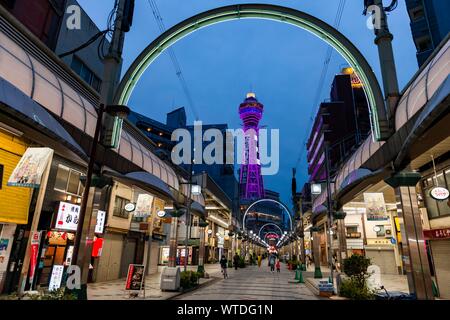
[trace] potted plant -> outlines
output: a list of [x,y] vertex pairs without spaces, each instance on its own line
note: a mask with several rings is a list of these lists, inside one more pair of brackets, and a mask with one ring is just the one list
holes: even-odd
[[374,298],[375,292],[369,288],[367,284],[367,280],[370,276],[367,271],[367,270],[371,263],[369,258],[356,254],[344,260],[343,264],[345,273],[349,278],[342,280],[338,290],[340,295],[347,298],[354,300],[370,300]]

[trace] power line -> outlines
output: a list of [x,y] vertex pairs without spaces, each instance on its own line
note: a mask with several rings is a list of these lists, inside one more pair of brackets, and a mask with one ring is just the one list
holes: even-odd
[[[189,106],[193,114],[194,114],[195,120],[199,120],[198,114],[188,86],[186,81],[180,64],[178,60],[172,47],[168,47],[167,51],[172,63],[185,95],[188,101]],[[164,33],[166,30],[164,23],[155,0],[147,0],[150,6],[152,11],[156,22],[161,33]]]
[[[320,103],[320,99],[328,71],[329,65],[334,51],[332,46],[328,45],[326,53],[320,78],[318,87],[315,95],[314,102],[309,118],[311,123],[311,127],[305,133],[305,137],[303,142],[301,145],[300,153],[295,164],[295,168],[298,168],[303,157],[305,151],[308,138],[308,134],[313,126],[314,116],[316,114],[317,110],[316,106]],[[333,27],[338,30],[341,22],[346,3],[346,0],[340,0],[335,19]]]

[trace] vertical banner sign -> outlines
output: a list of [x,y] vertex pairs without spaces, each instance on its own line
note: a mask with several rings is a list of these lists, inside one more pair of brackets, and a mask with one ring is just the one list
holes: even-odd
[[8,186],[15,186],[24,187],[39,188],[41,181],[41,179],[49,160],[53,157],[53,150],[49,148],[28,148],[15,168],[12,173],[7,183]]
[[98,210],[97,213],[97,220],[95,228],[95,233],[102,234],[104,229],[106,214],[106,212],[101,210]]
[[364,193],[364,200],[366,207],[367,221],[373,221],[388,220],[389,218],[387,214],[383,193]]
[[49,285],[49,291],[53,291],[58,289],[61,287],[62,277],[63,279],[64,266],[62,265],[54,265],[52,271],[51,277]]
[[31,248],[30,263],[29,280],[31,284],[33,283],[35,272],[36,267],[37,263],[37,259],[39,248],[41,237],[41,233],[39,232],[32,232],[31,235]]
[[138,197],[135,210],[135,217],[142,217],[149,216],[151,213],[152,206],[153,200],[153,196],[148,194],[139,194]]

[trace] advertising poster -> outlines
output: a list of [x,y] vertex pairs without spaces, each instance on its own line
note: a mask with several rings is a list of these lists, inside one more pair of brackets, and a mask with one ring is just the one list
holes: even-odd
[[126,290],[139,291],[141,290],[143,285],[144,279],[144,269],[145,269],[144,265],[132,264],[129,265],[129,266],[126,284]]
[[30,270],[29,279],[30,283],[33,283],[33,281],[37,264],[37,260],[39,248],[41,237],[41,233],[39,232],[32,232],[31,235],[31,244],[30,265]]
[[138,197],[135,210],[135,217],[143,217],[148,216],[151,214],[152,210],[153,196],[148,194],[139,194]]
[[39,188],[41,181],[42,176],[45,170],[48,163],[53,155],[53,150],[49,148],[28,148],[24,154],[9,178],[7,185],[12,186],[24,187]]
[[387,214],[383,193],[364,193],[364,200],[366,207],[367,221],[373,221],[388,220],[389,218]]
[[62,265],[54,265],[52,271],[51,277],[49,285],[49,291],[53,291],[59,289],[61,286],[64,270],[64,266]]

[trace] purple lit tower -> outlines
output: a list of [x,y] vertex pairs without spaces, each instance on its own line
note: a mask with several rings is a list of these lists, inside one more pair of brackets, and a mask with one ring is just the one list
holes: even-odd
[[248,93],[246,98],[243,103],[239,105],[239,112],[240,118],[243,122],[243,128],[245,135],[245,140],[242,163],[240,170],[240,198],[243,200],[256,200],[264,197],[264,191],[263,180],[261,174],[261,167],[259,153],[259,121],[261,120],[263,112],[263,105],[258,102],[254,93]]

